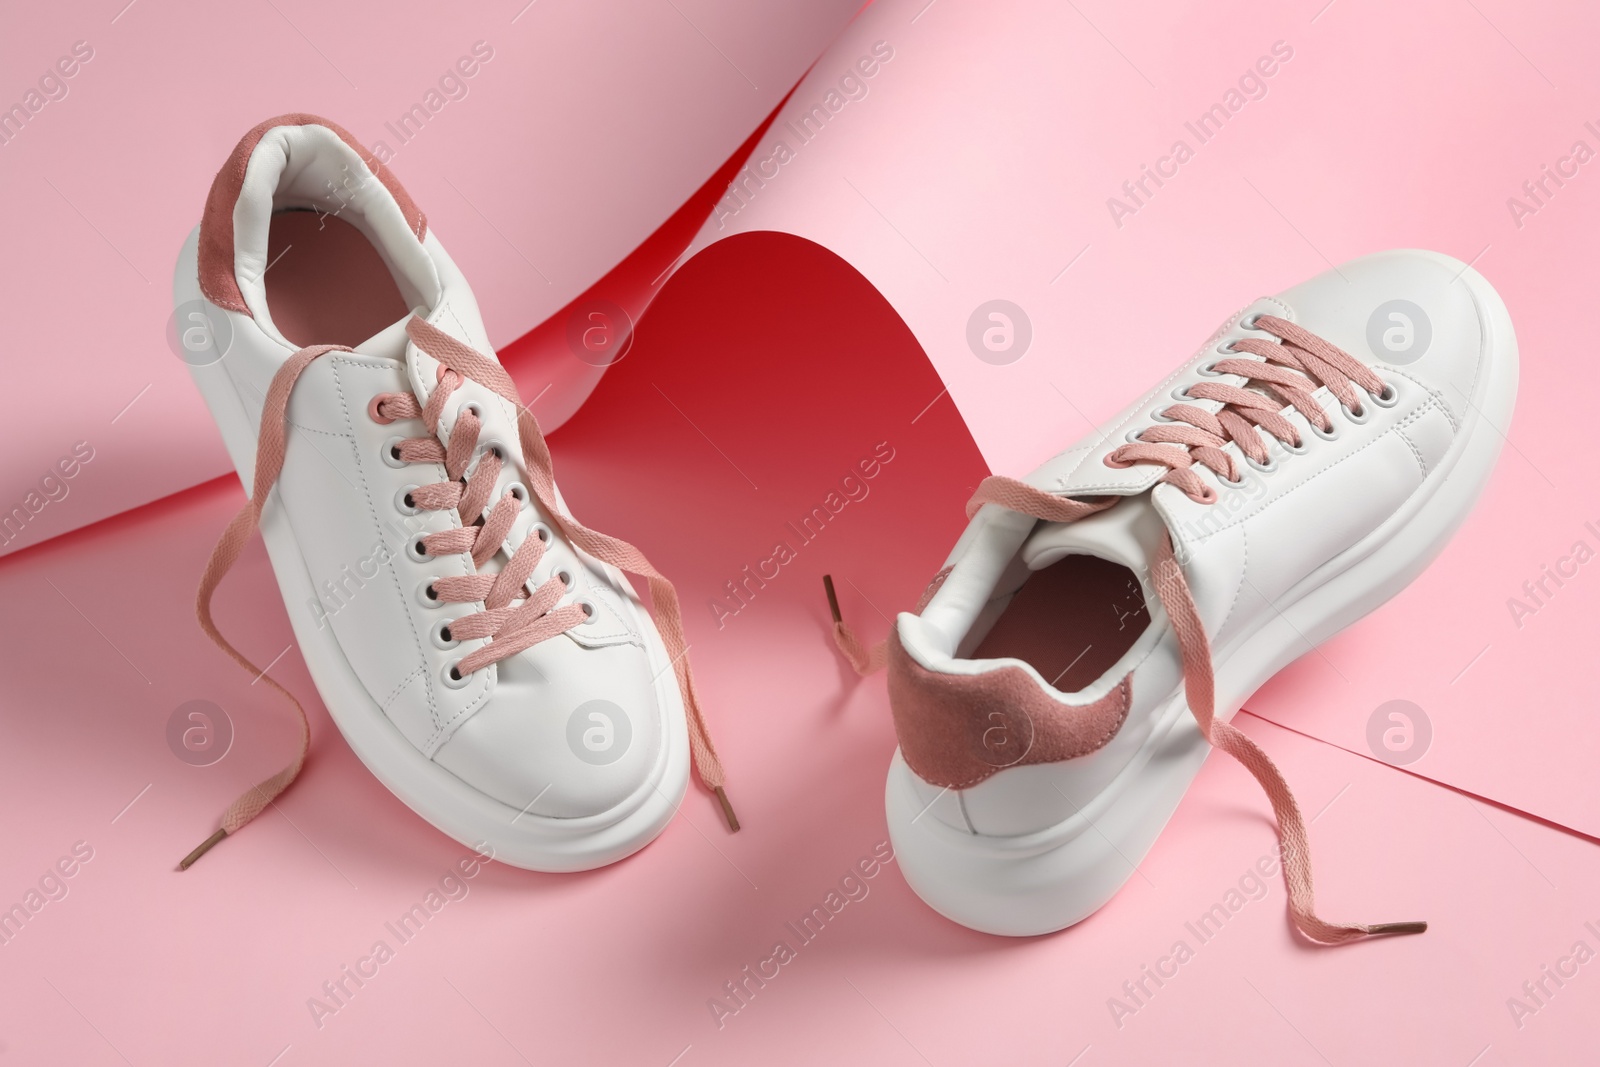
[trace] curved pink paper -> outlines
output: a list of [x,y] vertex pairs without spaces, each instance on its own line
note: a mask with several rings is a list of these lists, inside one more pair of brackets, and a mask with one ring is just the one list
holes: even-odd
[[[298,108],[329,116],[384,155],[473,284],[495,342],[509,344],[558,310],[628,255],[684,203],[762,121],[856,9],[854,0],[748,5],[725,0],[684,0],[646,5],[618,2],[385,5],[379,18],[366,8],[283,0],[252,6],[117,1],[90,13],[47,4],[0,34],[0,106],[23,105],[23,120],[0,121],[0,197],[6,205],[0,285],[8,311],[0,362],[11,395],[3,435],[8,460],[0,477],[0,512],[10,512],[82,440],[96,455],[64,496],[32,513],[20,535],[0,537],[1,555],[224,473],[227,461],[185,367],[166,345],[172,262],[200,212],[212,177],[239,136],[262,118]],[[569,403],[553,390],[546,425],[560,422],[592,384],[578,380]],[[467,55],[478,60],[469,79],[454,68]],[[427,118],[401,123],[417,106]]]
[[[1600,744],[1600,682],[1586,670],[1600,598],[1600,564],[1573,562],[1600,554],[1600,514],[1587,465],[1588,400],[1600,386],[1600,367],[1574,339],[1600,280],[1593,244],[1600,217],[1589,160],[1600,154],[1600,115],[1566,105],[1553,87],[1594,96],[1600,78],[1577,42],[1600,21],[1589,9],[1535,18],[1508,5],[1372,7],[1312,4],[1294,12],[1262,0],[1166,7],[1159,18],[1111,1],[977,5],[888,0],[868,8],[827,51],[777,114],[690,251],[763,229],[798,235],[833,251],[868,278],[906,322],[943,381],[914,405],[954,403],[983,456],[995,471],[1019,475],[1089,432],[1192,352],[1232,310],[1353,257],[1388,247],[1432,247],[1477,264],[1508,300],[1522,345],[1523,375],[1515,423],[1483,503],[1440,560],[1393,603],[1270,682],[1248,706],[1262,715],[1370,757],[1367,720],[1391,699],[1414,701],[1433,721],[1432,748],[1408,769],[1600,837],[1600,782],[1591,769]],[[1009,364],[983,359],[984,307],[1008,300],[1031,326],[1031,344]],[[1574,572],[1533,594],[1547,567]]]

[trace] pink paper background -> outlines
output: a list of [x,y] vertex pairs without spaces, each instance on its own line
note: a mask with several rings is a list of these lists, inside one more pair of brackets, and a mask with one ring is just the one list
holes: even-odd
[[[534,328],[625,258],[701,185],[761,122],[855,10],[853,2],[684,0],[655,4],[510,0],[468,5],[332,5],[285,0],[245,8],[199,2],[100,1],[90,5],[40,5],[10,19],[0,39],[0,102],[17,102],[78,41],[87,41],[94,55],[0,152],[0,201],[7,204],[0,283],[9,308],[0,369],[14,383],[48,368],[53,383],[71,392],[73,404],[19,403],[9,406],[0,508],[10,510],[77,440],[89,440],[97,455],[67,500],[43,509],[20,537],[0,541],[0,555],[227,472],[227,460],[185,366],[167,347],[172,263],[200,213],[211,179],[243,133],[265,118],[295,110],[327,115],[371,148],[386,143],[396,172],[475,289],[495,344],[505,345]],[[480,40],[494,54],[408,143],[389,128]],[[553,427],[566,418],[597,376],[569,373],[570,387],[547,394],[541,416]]]
[[[9,907],[81,840],[95,855],[0,953],[0,1061],[27,1064],[649,1063],[1303,1063],[1540,1064],[1590,1061],[1600,986],[1593,960],[1520,1021],[1507,1004],[1582,941],[1600,951],[1594,779],[1593,583],[1585,571],[1516,631],[1503,601],[1599,516],[1576,442],[1593,377],[1578,318],[1594,290],[1597,198],[1581,175],[1518,231],[1503,201],[1578,135],[1596,84],[1584,47],[1595,26],[1575,9],[1497,5],[1255,4],[982,8],[939,2],[871,6],[816,65],[817,78],[884,38],[896,57],[737,219],[749,233],[689,257],[639,324],[635,346],[552,443],[564,492],[585,522],[634,540],[680,585],[699,680],[746,830],[728,836],[697,791],[659,842],[614,868],[559,878],[490,865],[320,1028],[306,1005],[467,851],[424,825],[362,769],[313,698],[314,753],[302,781],[260,820],[182,876],[170,869],[241,787],[280,766],[293,734],[279,707],[211,647],[191,621],[192,589],[212,541],[242,498],[232,478],[212,482],[0,560],[0,678],[0,906]],[[1477,263],[1505,293],[1523,341],[1523,394],[1508,450],[1483,505],[1444,558],[1396,602],[1275,680],[1239,721],[1280,762],[1311,819],[1321,908],[1335,919],[1430,919],[1428,935],[1322,950],[1293,938],[1276,878],[1120,1027],[1109,1006],[1272,846],[1270,815],[1255,783],[1233,763],[1212,760],[1139,873],[1106,909],[1067,933],[1019,942],[950,925],[919,902],[891,866],[720,1030],[707,1005],[885,837],[881,784],[893,742],[882,678],[857,681],[827,645],[820,574],[839,577],[845,610],[873,638],[918,592],[961,527],[961,504],[989,468],[1019,472],[1117,406],[1254,294],[1385,244],[1431,244]],[[51,280],[25,274],[4,359],[42,338],[86,379],[182,370],[156,333],[168,312],[163,278],[118,298],[143,341],[107,310],[104,345],[45,330],[58,280],[127,270],[92,232],[46,244]],[[1115,230],[1103,200],[1277,38],[1293,40],[1296,59],[1150,206]],[[880,440],[897,452],[870,490],[721,627],[712,601]],[[212,448],[203,413],[129,424],[152,388],[73,484],[72,515],[122,510],[106,459]],[[249,550],[219,597],[222,627],[264,662],[292,643],[260,545]],[[182,165],[165,143],[124,128],[119,171],[153,187],[182,183],[187,213],[238,130],[278,103],[219,125]],[[1032,350],[1008,368],[981,364],[964,345],[970,308],[999,295],[1023,305],[1036,327]],[[1374,760],[1364,737],[1368,711],[1391,698],[1413,699],[1432,717],[1433,747],[1406,772]],[[237,731],[227,756],[203,769],[176,760],[164,734],[175,707],[196,698],[220,704]],[[656,211],[570,283],[575,296],[671,213],[764,116],[755,108]],[[504,146],[528,168],[516,187],[548,189],[550,159],[574,146],[591,102],[570,98],[536,113],[573,126]],[[551,310],[486,232],[472,280],[530,321]],[[459,259],[475,222],[451,194],[401,172]],[[53,460],[55,428],[15,390],[7,450]],[[118,74],[118,108],[155,110],[166,79],[204,85],[175,67],[143,74],[131,58]],[[183,230],[130,213],[129,230],[150,229],[152,273]],[[86,199],[127,211],[104,176],[64,169]],[[300,655],[290,647],[273,673],[311,699]],[[524,396],[549,383],[551,367],[512,359]],[[670,72],[631,70],[633,108]],[[781,43],[765,9],[745,15],[749,37]],[[158,471],[171,487],[207,476],[200,466]],[[503,225],[537,227],[528,195]],[[526,96],[492,132],[527,126]],[[10,151],[0,147],[0,183],[19,181]],[[896,228],[949,277],[941,284]],[[335,12],[353,42],[368,28]]]
[[[1437,564],[1393,604],[1279,676],[1247,706],[1263,716],[1366,755],[1368,717],[1390,699],[1420,706],[1434,737],[1411,770],[1600,838],[1599,679],[1583,669],[1600,614],[1600,562],[1578,569],[1535,615],[1514,616],[1511,597],[1537,607],[1522,589],[1582,542],[1600,558],[1600,495],[1588,466],[1586,406],[1600,385],[1573,321],[1600,285],[1600,188],[1585,165],[1540,205],[1520,188],[1569,155],[1578,139],[1600,155],[1600,79],[1579,46],[1594,12],[1577,5],[1542,5],[1537,19],[1513,5],[1432,0],[1396,7],[1345,3],[1293,6],[1251,1],[1172,7],[1158,20],[1113,4],[969,6],[888,0],[860,16],[797,88],[752,152],[754,179],[737,180],[691,249],[740,233],[784,231],[828,247],[867,277],[909,325],[992,469],[1020,475],[1094,429],[1191,353],[1232,310],[1353,257],[1391,247],[1434,247],[1476,264],[1508,301],[1523,353],[1518,407],[1500,465],[1479,509]],[[1009,366],[983,362],[967,344],[968,316],[995,297],[1018,304],[1033,326],[1032,346]],[[895,55],[807,141],[795,127],[879,41]],[[1204,144],[1186,127],[1278,46],[1265,87]],[[1181,137],[1195,152],[1133,215],[1107,206]],[[765,168],[783,142],[794,157]],[[1539,210],[1513,214],[1512,196]]]

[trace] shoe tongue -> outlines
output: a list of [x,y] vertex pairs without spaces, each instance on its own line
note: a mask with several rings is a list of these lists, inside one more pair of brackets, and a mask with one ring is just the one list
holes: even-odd
[[[419,403],[427,404],[439,381],[440,363],[419,345],[413,343],[406,329],[414,317],[421,319],[493,361],[499,362],[485,331],[475,302],[462,281],[447,279],[443,294],[433,308],[413,308],[413,312],[356,348],[359,353],[393,355],[402,361],[406,378]],[[488,387],[469,378],[459,383],[439,417],[438,432],[440,443],[446,444],[464,405],[476,405],[483,423],[479,444],[495,441],[510,449],[518,449],[519,431],[508,406]],[[510,559],[503,547],[475,568],[479,574],[498,574]],[[514,526],[512,537],[518,546],[528,535],[539,514],[531,512]],[[501,472],[500,481],[525,481],[513,463]],[[499,498],[499,491],[493,494],[490,502]]]
[[1146,574],[1166,528],[1152,501],[1151,493],[1120,498],[1111,508],[1072,523],[1040,522],[1022,545],[1020,556],[1029,570],[1040,571],[1069,555],[1088,555],[1122,564],[1140,575]]
[[356,346],[354,351],[359,354],[404,360],[407,342],[406,326],[412,316],[408,315]]

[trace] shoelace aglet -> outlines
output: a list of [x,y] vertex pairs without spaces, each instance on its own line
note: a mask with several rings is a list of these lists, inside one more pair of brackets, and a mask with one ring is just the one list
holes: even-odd
[[833,622],[837,624],[842,622],[842,616],[838,601],[834,584],[830,574],[825,574],[822,578],[826,593]]
[[1369,936],[1420,934],[1427,930],[1429,924],[1425,921],[1406,921],[1375,924],[1369,926],[1367,932]]
[[713,791],[720,805],[726,821],[731,832],[739,832],[740,824],[723,787],[715,786]]
[[177,868],[180,872],[186,870],[228,835],[227,829],[220,828],[210,836],[181,860]]
[[862,647],[857,637],[843,621],[834,584],[830,575],[824,574],[823,581],[833,621],[833,638],[837,647],[858,674],[865,675],[883,666],[884,642],[869,650]]

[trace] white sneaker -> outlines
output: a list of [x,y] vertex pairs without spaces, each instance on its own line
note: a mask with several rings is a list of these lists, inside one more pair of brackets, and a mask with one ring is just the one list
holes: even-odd
[[[1271,760],[1227,721],[1272,674],[1393,596],[1438,554],[1488,481],[1512,413],[1517,385],[1517,346],[1506,308],[1485,279],[1465,265],[1434,252],[1396,251],[1363,258],[1273,298],[1260,299],[1227,321],[1203,349],[1105,429],[1049,461],[1025,481],[987,478],[967,508],[972,521],[915,614],[900,614],[886,647],[890,695],[899,744],[885,788],[888,820],[898,863],[916,892],[941,914],[974,929],[1008,935],[1040,934],[1076,923],[1105,904],[1146,854],[1214,744],[1241,759],[1268,791],[1277,816],[1292,915],[1305,935],[1322,942],[1421,930],[1426,924],[1341,925],[1315,917],[1305,828],[1293,799]],[[863,670],[875,660],[839,625],[840,645]]]
[[[198,609],[203,628],[255,676],[261,672],[218,634],[210,619],[210,595],[259,522],[301,651],[332,717],[357,755],[406,804],[449,836],[514,865],[545,871],[582,870],[613,862],[643,847],[665,828],[685,792],[690,758],[737,830],[721,788],[722,772],[696,706],[675,594],[636,549],[577,524],[562,505],[540,431],[493,354],[472,293],[415,205],[386,169],[337,126],[312,115],[270,119],[245,136],[214,181],[202,222],[183,248],[175,274],[175,296],[186,356],[242,480],[253,476],[252,500],[224,534],[202,581]],[[309,735],[299,703],[302,750],[290,766],[234,802],[218,831],[181,866],[247,822],[296,777]],[[648,578],[661,629],[648,617],[620,569]]]

